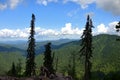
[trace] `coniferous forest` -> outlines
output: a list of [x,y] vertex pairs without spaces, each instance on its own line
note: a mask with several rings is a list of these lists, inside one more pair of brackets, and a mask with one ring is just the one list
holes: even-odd
[[[0,80],[120,80],[120,37],[116,35],[101,34],[93,36],[92,31],[93,28],[95,27],[91,17],[89,16],[91,15],[87,15],[84,28],[82,35],[79,40],[70,40],[66,39],[56,40],[38,42],[36,41],[35,32],[36,17],[33,13],[31,18],[30,25],[30,31],[28,39],[28,41],[14,44],[15,45],[3,44],[0,43]],[[116,33],[119,33],[120,29],[120,22],[117,22],[119,23],[115,26],[116,30]]]

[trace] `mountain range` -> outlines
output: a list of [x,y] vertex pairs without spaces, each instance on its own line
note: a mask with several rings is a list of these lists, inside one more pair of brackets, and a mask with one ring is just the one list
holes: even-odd
[[[93,72],[97,71],[101,72],[105,74],[107,74],[111,72],[120,71],[120,41],[116,41],[116,38],[120,37],[115,35],[102,34],[93,37],[93,58],[90,60],[93,62],[92,66],[93,64],[92,70]],[[52,43],[51,48],[52,46],[52,52],[56,53],[55,54],[55,57],[54,62],[56,65],[56,58],[58,58],[58,69],[57,71],[65,73],[66,71],[67,73],[68,65],[68,64],[72,64],[70,63],[72,59],[72,54],[75,54],[76,64],[76,71],[77,77],[81,77],[82,76],[84,71],[83,66],[83,58],[80,58],[80,54],[79,51],[81,48],[81,40],[71,40],[67,39],[63,40],[62,38],[62,40],[52,41],[36,42],[36,63],[38,68],[42,65],[43,61],[44,46],[47,42],[51,42]],[[11,65],[13,61],[16,63],[17,63],[19,58],[22,59],[23,64],[23,68],[25,65],[25,56],[27,47],[27,43],[24,42],[18,45],[17,44],[8,44],[0,43],[0,73],[1,75],[5,74],[6,71],[9,70]]]

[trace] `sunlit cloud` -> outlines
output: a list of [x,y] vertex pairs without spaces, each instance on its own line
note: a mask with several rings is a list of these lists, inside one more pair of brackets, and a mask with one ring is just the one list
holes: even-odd
[[[120,5],[120,0],[61,0],[64,4],[70,2],[76,3],[76,4],[80,5],[81,8],[84,9],[88,8],[90,4],[91,4],[95,3],[96,5],[96,7],[100,8],[106,11],[110,12],[115,15],[119,15],[118,16],[120,15],[120,10],[119,3]],[[23,2],[23,0],[7,0],[3,3],[0,3],[0,10],[3,10],[7,8],[13,9],[17,7],[19,4]],[[47,6],[49,3],[57,3],[60,1],[56,0],[35,0],[35,2],[41,5]],[[68,15],[71,16],[77,12],[75,11],[71,11],[73,12],[69,12]]]
[[84,9],[87,8],[89,4],[93,3],[95,0],[63,0],[64,3],[71,2],[73,2],[79,4],[83,10]]
[[7,8],[7,4],[1,4],[0,2],[0,10],[3,10]]
[[80,5],[81,8],[84,9],[88,8],[90,4],[91,4],[95,3],[97,7],[109,12],[110,12],[115,15],[120,15],[120,10],[119,3],[120,5],[120,0],[63,0],[64,3],[73,2]]
[[[35,36],[36,39],[41,40],[41,39],[44,40],[54,40],[63,38],[74,39],[80,39],[81,34],[82,35],[84,28],[84,27],[80,29],[81,28],[75,27],[71,24],[73,23],[66,23],[64,27],[63,27],[59,30],[49,29],[45,29],[40,27],[36,27],[35,30],[36,33]],[[1,29],[0,32],[0,38],[5,39],[27,39],[29,37],[30,29],[31,28],[27,28],[23,29],[13,29],[15,30],[9,29]],[[115,26],[117,23],[117,21],[113,21],[115,22],[112,22],[107,25],[103,24],[103,23],[97,26],[93,29],[93,35],[106,34],[116,34]]]
[[24,0],[9,0],[8,5],[9,5],[11,9],[13,9],[17,6],[20,4],[18,3],[20,3]]
[[47,6],[49,4],[47,3],[56,2],[59,0],[37,0],[37,3],[42,5]]
[[106,11],[110,12],[115,15],[120,15],[120,9],[119,4],[120,6],[120,0],[96,0],[96,3],[99,8],[101,8]]
[[96,27],[96,28],[93,33],[95,34],[93,35],[104,34],[112,34],[116,35],[114,34],[118,35],[117,34],[115,27],[118,22],[117,21],[113,21],[115,22],[112,22],[107,25],[106,25],[102,23]]
[[13,9],[17,7],[20,3],[22,3],[23,0],[6,0],[4,3],[0,3],[0,10],[4,10],[8,8]]

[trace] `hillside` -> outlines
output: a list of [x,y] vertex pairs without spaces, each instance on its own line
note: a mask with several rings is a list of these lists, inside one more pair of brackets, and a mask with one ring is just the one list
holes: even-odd
[[0,52],[0,75],[5,75],[7,72],[11,67],[13,62],[15,62],[15,64],[17,64],[19,59],[20,59],[23,64],[22,66],[24,66],[25,62],[25,58],[22,54],[21,56],[21,53],[17,52],[2,52],[4,53]]
[[[118,36],[112,35],[106,35],[102,34],[104,35],[100,35],[93,37],[93,56],[92,60],[93,64],[92,64],[93,66],[92,71],[95,72],[99,72],[102,76],[102,74],[106,75],[110,73],[111,73],[111,74],[115,72],[120,71],[120,45],[119,47],[120,43],[120,42],[116,41],[116,37]],[[83,74],[83,68],[84,66],[82,60],[83,62],[83,58],[82,57],[79,61],[80,56],[79,58],[79,51],[81,46],[80,45],[80,41],[71,41],[73,42],[66,43],[66,45],[61,48],[57,50],[54,50],[56,58],[58,55],[59,61],[58,68],[58,72],[61,72],[66,74],[68,67],[69,69],[68,64],[73,64],[71,63],[70,63],[72,59],[71,56],[71,54],[75,54],[76,58],[76,71],[77,77],[81,77]],[[37,56],[37,61],[43,61],[38,57],[41,57],[39,56],[41,55]],[[39,65],[41,65],[40,62]]]
[[[119,47],[120,43],[119,41],[116,41],[116,39],[118,36],[113,35],[109,35],[101,34],[103,35],[94,36],[93,39],[93,56],[92,60],[93,64],[92,63],[93,67],[92,68],[93,74],[97,72],[99,72],[99,75],[104,75],[105,77],[107,74],[109,78],[110,76],[109,77],[110,74],[108,73],[114,74],[112,73],[119,72],[120,70],[120,45]],[[69,64],[73,65],[72,64],[71,62],[72,58],[71,54],[75,54],[76,64],[76,71],[77,77],[82,77],[83,75],[84,69],[83,60],[84,59],[79,57],[79,51],[81,47],[80,44],[81,41],[78,40],[72,41],[58,45],[52,45],[53,52],[55,52],[55,57],[54,66],[56,63],[56,59],[58,56],[58,69],[57,71],[62,73],[67,74],[68,68],[69,68],[68,65]],[[10,65],[7,64],[11,64],[12,61],[16,62],[18,58],[22,58],[24,64],[25,57],[19,54],[20,53],[14,53],[17,55],[11,54],[9,51],[9,54],[4,53],[0,53],[0,69],[4,67],[5,70],[9,70],[7,69],[10,68]],[[42,67],[43,58],[43,54],[37,54],[39,55],[36,55],[36,60],[38,71],[41,65]],[[40,51],[39,49],[41,48],[42,52],[43,53],[44,51],[44,46],[42,45],[35,50],[37,50],[39,53]],[[43,44],[41,43],[37,43],[38,44]],[[96,77],[97,76],[98,78],[98,75],[94,76]],[[0,72],[1,73],[3,73],[3,71]],[[55,43],[53,42],[52,42],[53,44]],[[42,48],[40,47],[42,46]],[[9,58],[9,62],[8,60]]]
[[21,49],[14,47],[13,47],[9,45],[0,45],[0,52],[20,52],[21,54],[25,54],[25,51]]

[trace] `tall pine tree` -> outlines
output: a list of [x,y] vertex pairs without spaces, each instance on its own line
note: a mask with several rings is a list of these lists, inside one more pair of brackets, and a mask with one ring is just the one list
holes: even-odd
[[53,63],[53,57],[51,55],[51,51],[52,53],[51,48],[51,43],[49,43],[45,45],[44,60],[44,64],[43,64],[45,68],[47,68],[48,71],[47,76],[48,77],[51,75],[49,74],[54,74]]
[[92,30],[93,24],[92,26],[92,21],[89,16],[88,14],[87,19],[87,20],[86,24],[85,29],[82,36],[81,35],[82,41],[82,45],[81,43],[82,49],[81,47],[80,54],[81,52],[80,56],[84,56],[85,60],[85,67],[84,80],[90,80],[91,76],[91,70],[92,64],[90,60],[92,56]]
[[35,29],[35,22],[34,24],[35,20],[35,16],[36,15],[32,14],[31,27],[30,25],[31,31],[30,29],[30,34],[28,42],[27,54],[26,61],[26,68],[25,75],[27,76],[31,76],[35,75],[35,60],[34,62],[35,56],[35,39],[34,38],[35,32],[34,27]]

